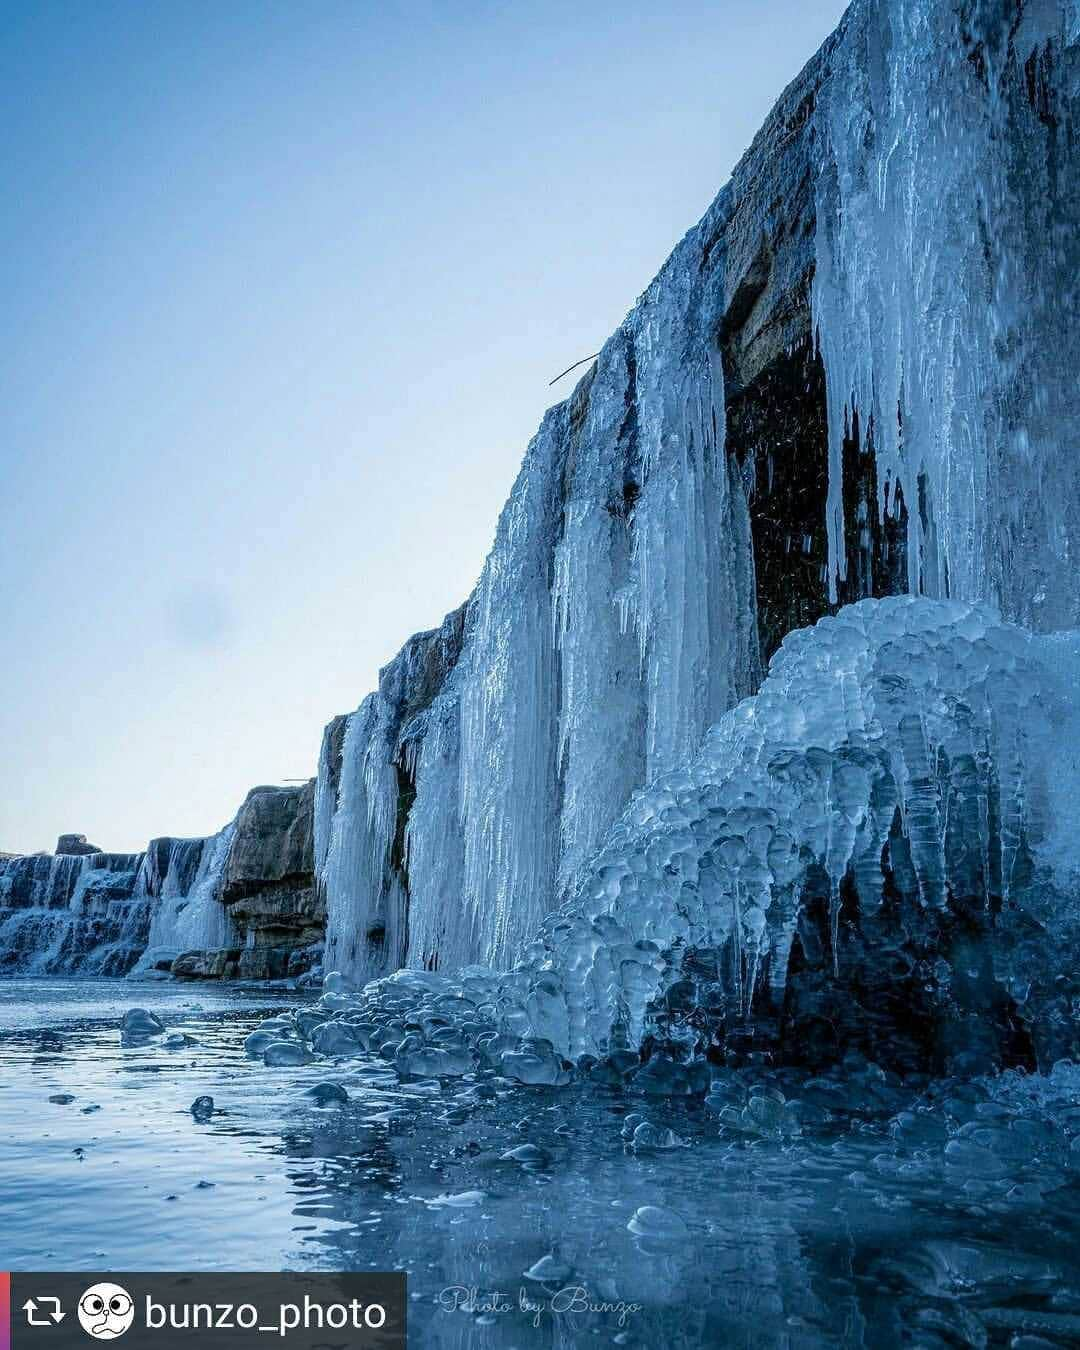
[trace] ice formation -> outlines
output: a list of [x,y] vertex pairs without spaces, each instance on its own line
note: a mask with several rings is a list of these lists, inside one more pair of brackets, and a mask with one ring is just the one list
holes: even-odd
[[135,968],[148,971],[167,954],[192,949],[206,936],[209,945],[227,945],[216,941],[229,919],[213,892],[215,858],[220,865],[221,853],[210,846],[217,841],[166,839],[153,840],[146,852],[138,854],[30,855],[0,861],[0,966],[8,970],[37,975],[53,974],[126,975]]
[[[1076,174],[1080,33],[1072,0],[1032,0],[1013,9],[983,0],[856,0],[836,33],[781,101],[729,185],[678,247],[567,402],[551,410],[529,448],[475,594],[442,629],[412,640],[359,711],[329,727],[319,778],[322,847],[317,865],[331,915],[328,964],[361,981],[403,966],[430,970],[512,963],[545,913],[557,908],[635,790],[691,760],[707,727],[755,687],[775,639],[842,603],[897,591],[992,604],[1007,619],[1041,632],[1080,625],[1080,499],[1076,487],[1080,180]],[[789,427],[822,418],[819,446]],[[804,461],[820,452],[820,477]]]
[[[327,727],[314,796],[314,870],[327,918],[326,966],[358,984],[405,967],[411,973],[371,995],[388,1006],[455,995],[462,980],[517,1076],[560,1076],[565,1061],[628,1052],[702,1014],[710,1025],[747,1015],[756,997],[790,1003],[790,951],[810,962],[811,928],[824,912],[834,976],[844,974],[846,905],[856,907],[864,938],[898,902],[931,916],[973,899],[1022,948],[1010,914],[1054,932],[1074,861],[1060,819],[1076,776],[1065,735],[1075,639],[1051,634],[1080,627],[1080,495],[1076,491],[1080,180],[1077,174],[1080,23],[1075,0],[855,0],[837,31],[779,102],[728,185],[676,249],[568,400],[548,412],[521,465],[475,593],[437,629],[411,639],[358,709]],[[226,830],[150,880],[136,874],[100,943],[150,943],[144,967],[186,948],[208,951],[237,944],[220,885],[230,849]],[[78,925],[105,900],[93,861],[0,863],[0,889],[18,874],[24,898],[0,913],[0,951],[59,970],[90,940]],[[471,1062],[478,1036],[433,1047],[422,1025],[401,1055],[414,1064]],[[792,634],[843,604],[900,591],[926,598],[847,608],[812,631]],[[318,1054],[359,1040],[338,1023],[316,1030]],[[786,643],[759,692],[764,661],[787,633]],[[1013,972],[1007,998],[1023,1004],[1023,977]]]
[[164,871],[154,888],[155,903],[145,949],[135,970],[136,975],[161,966],[187,951],[209,951],[239,945],[228,910],[221,904],[221,882],[235,829],[235,821],[208,839],[169,841],[176,846],[170,849]]
[[0,860],[0,967],[33,974],[80,973],[109,975],[124,974],[144,947],[150,919],[150,898],[142,882],[143,855],[93,853],[82,855],[36,855]]
[[[707,726],[756,682],[758,672],[745,496],[724,453],[723,374],[707,335],[717,320],[719,292],[697,280],[677,257],[606,348],[597,370],[571,401],[549,412],[526,457],[456,643],[444,631],[416,638],[346,724],[337,783],[326,787],[339,725],[329,728],[319,778],[325,848],[321,870],[331,918],[327,961],[361,980],[405,964],[431,968],[478,960],[505,965],[587,858],[636,786],[693,754]],[[408,717],[401,702],[436,644],[447,675],[438,693]],[[403,781],[411,794],[403,834],[400,813]]]
[[1036,986],[1051,988],[1076,946],[1080,893],[1080,842],[1073,827],[1080,793],[1080,633],[1034,636],[969,604],[899,597],[859,603],[787,638],[758,694],[739,703],[711,729],[698,756],[635,796],[567,902],[544,918],[518,964],[504,975],[469,966],[456,976],[404,971],[351,998],[332,980],[322,1008],[291,1033],[334,1055],[375,1048],[407,1074],[460,1074],[482,1062],[524,1082],[564,1082],[570,1061],[637,1065],[648,1037],[677,1044],[688,1067],[656,1071],[695,1080],[694,1061],[717,1031],[749,1018],[760,994],[782,1001],[793,945],[808,895],[823,889],[831,912],[832,963],[838,977],[845,959],[839,912],[846,887],[861,925],[872,925],[882,908],[906,902],[929,914],[974,910],[1005,934],[1029,926],[1039,934],[1037,960],[1026,968],[1012,940],[998,978],[1018,1001],[1037,1000]]
[[907,515],[907,590],[938,596],[994,599],[1009,617],[1041,629],[1080,624],[1076,566],[1080,527],[1075,467],[1080,428],[1075,375],[1080,357],[1078,244],[1080,196],[1074,114],[1080,86],[1080,29],[1072,0],[1039,0],[1007,7],[990,0],[961,5],[943,0],[860,0],[851,7],[816,114],[821,156],[815,179],[817,233],[812,307],[827,379],[830,463],[828,481],[829,582],[833,601],[855,540],[845,537],[843,446],[857,419],[874,449],[878,499],[863,508]]

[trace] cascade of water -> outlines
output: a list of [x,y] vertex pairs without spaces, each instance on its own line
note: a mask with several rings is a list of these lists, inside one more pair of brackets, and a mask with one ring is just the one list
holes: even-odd
[[78,973],[89,974],[125,974],[144,947],[149,924],[149,904],[137,887],[145,856],[95,853],[83,855],[39,855],[0,861],[0,966],[32,974]]

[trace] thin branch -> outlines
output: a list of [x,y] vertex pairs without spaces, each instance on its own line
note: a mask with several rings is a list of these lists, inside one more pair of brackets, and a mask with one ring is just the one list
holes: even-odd
[[558,375],[549,383],[549,387],[551,387],[565,376],[582,365],[597,358],[600,354],[599,352],[576,362]]

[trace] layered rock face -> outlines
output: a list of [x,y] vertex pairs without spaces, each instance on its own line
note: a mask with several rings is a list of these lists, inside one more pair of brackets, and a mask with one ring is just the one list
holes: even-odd
[[64,834],[59,837],[55,850],[55,855],[84,856],[103,852],[99,847],[88,842],[85,835],[72,833],[73,834]]
[[244,943],[238,959],[238,974],[243,978],[266,979],[301,973],[320,957],[326,917],[325,906],[316,889],[313,868],[313,815],[315,780],[296,788],[263,787],[252,789],[239,812],[221,886],[221,900]]

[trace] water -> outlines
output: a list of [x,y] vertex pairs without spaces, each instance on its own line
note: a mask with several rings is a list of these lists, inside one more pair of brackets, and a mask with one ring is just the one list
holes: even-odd
[[[243,1037],[284,999],[266,991],[97,981],[13,981],[0,983],[0,1266],[28,1269],[405,1269],[409,1276],[411,1345],[461,1348],[590,1345],[775,1347],[1009,1344],[1027,1329],[1051,1345],[1080,1343],[1080,1197],[1071,1142],[1080,1135],[1080,1070],[1062,1065],[1047,1079],[1005,1075],[994,1084],[904,1085],[863,1066],[833,1080],[727,1074],[710,1104],[632,1097],[588,1087],[526,1088],[498,1079],[400,1082],[381,1060],[364,1058],[271,1071],[241,1053]],[[198,1042],[180,1050],[119,1044],[119,1018],[137,1002]],[[347,1088],[348,1104],[318,1107],[304,1090],[329,1078]],[[642,1141],[671,1129],[682,1143],[654,1150],[633,1144]],[[188,1109],[204,1093],[215,1098],[215,1114],[200,1120]],[[796,1135],[767,1134],[785,1114],[802,1122]],[[632,1112],[657,1128],[643,1133]]]

